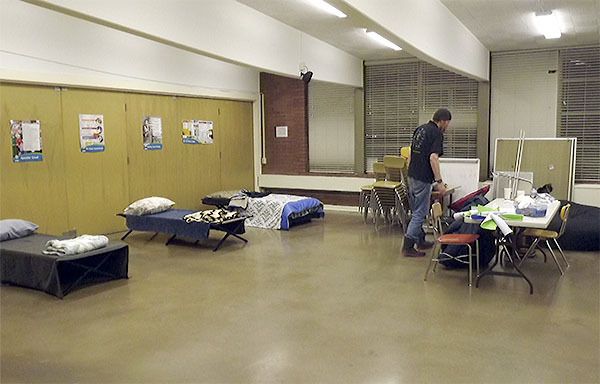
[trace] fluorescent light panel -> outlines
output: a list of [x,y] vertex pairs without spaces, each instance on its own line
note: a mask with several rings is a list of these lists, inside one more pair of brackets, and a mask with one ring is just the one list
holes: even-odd
[[558,21],[556,14],[551,11],[545,12],[537,12],[535,15],[535,20],[538,30],[544,35],[546,39],[555,39],[561,37],[561,33]]
[[400,51],[401,49],[400,47],[383,37],[377,33],[373,31],[369,31],[365,30],[366,34],[372,39],[377,42],[383,45],[396,51]]
[[309,3],[317,8],[330,14],[336,16],[340,18],[344,18],[348,16],[347,15],[331,5],[326,2],[322,0],[307,0],[308,2]]

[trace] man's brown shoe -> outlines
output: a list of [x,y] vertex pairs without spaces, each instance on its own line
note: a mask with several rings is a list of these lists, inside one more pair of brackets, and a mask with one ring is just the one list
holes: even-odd
[[434,242],[423,241],[423,242],[417,245],[417,249],[421,250],[425,250],[430,249],[434,246]]
[[413,248],[408,248],[410,249],[403,249],[403,255],[406,257],[423,257],[426,255],[425,252],[420,252]]

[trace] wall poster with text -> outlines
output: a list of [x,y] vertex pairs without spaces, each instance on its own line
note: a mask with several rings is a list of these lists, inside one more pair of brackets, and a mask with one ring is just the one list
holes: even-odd
[[104,120],[103,115],[97,114],[79,114],[80,140],[80,144],[81,152],[103,152],[105,149],[105,141]]
[[43,161],[41,131],[41,125],[39,120],[10,120],[11,133],[12,153],[13,162],[36,162]]
[[161,117],[145,116],[142,123],[143,143],[145,150],[161,150],[163,146],[162,139],[162,121]]
[[184,144],[213,144],[213,121],[193,120],[184,120],[182,130],[182,138]]

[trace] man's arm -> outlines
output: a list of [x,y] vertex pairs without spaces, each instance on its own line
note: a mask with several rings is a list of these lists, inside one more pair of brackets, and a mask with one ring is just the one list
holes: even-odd
[[[437,181],[442,179],[440,170],[440,166],[439,157],[437,153],[431,153],[430,158],[430,164],[434,175],[434,179]],[[445,184],[442,182],[436,184],[436,190],[440,192],[442,195],[446,192]]]

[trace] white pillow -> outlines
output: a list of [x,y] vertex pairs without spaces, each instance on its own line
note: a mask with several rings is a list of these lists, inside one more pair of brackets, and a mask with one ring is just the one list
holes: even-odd
[[174,202],[166,198],[160,197],[150,197],[142,199],[136,201],[123,210],[126,215],[144,215],[162,212],[168,210],[176,204]]

